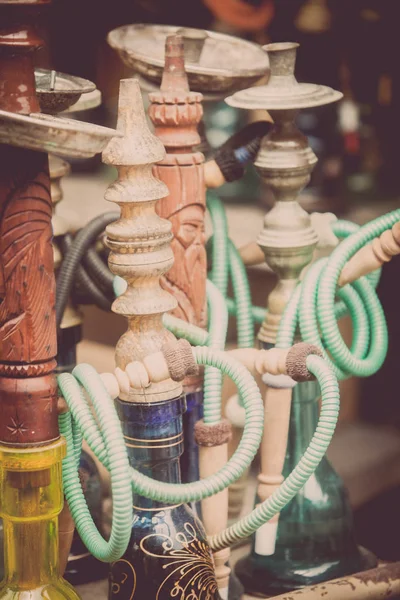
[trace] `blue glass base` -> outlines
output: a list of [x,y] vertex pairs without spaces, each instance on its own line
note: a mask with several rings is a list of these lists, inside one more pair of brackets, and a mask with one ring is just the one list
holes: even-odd
[[[173,506],[134,494],[131,539],[127,550],[122,558],[111,565],[109,584],[109,598],[129,600],[133,598],[161,600],[173,598],[200,600],[220,600],[216,582],[211,552],[203,526],[187,504],[181,504]],[[116,408],[120,418],[131,465],[157,481],[179,484],[181,480],[180,469],[180,459],[183,449],[182,416],[186,408],[185,397],[180,397],[169,401],[146,404],[125,402],[116,399]]]

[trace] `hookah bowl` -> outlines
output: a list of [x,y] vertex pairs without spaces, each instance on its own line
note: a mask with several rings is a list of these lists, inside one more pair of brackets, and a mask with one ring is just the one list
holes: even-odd
[[[225,95],[254,84],[265,74],[268,68],[268,58],[258,45],[226,34],[189,28],[182,29],[172,26],[136,24],[122,26],[110,32],[107,38],[109,45],[116,50],[126,65],[131,68],[145,80],[159,86],[163,75],[165,39],[168,35],[181,34],[185,43],[185,68],[188,78],[189,86],[192,91],[210,94],[210,98],[222,99]],[[216,57],[219,63],[216,67]]]
[[[108,42],[118,53],[125,65],[133,69],[138,76],[142,90],[148,92],[157,92],[161,83],[164,66],[164,52],[166,37],[177,33],[183,37],[185,50],[185,68],[191,92],[202,92],[206,119],[211,121],[216,106],[218,106],[218,125],[220,129],[222,121],[226,122],[226,138],[232,133],[231,128],[237,126],[237,114],[230,115],[222,114],[229,108],[225,106],[225,110],[218,105],[228,93],[233,93],[254,84],[268,73],[269,63],[267,54],[256,44],[233,36],[205,30],[161,25],[134,24],[120,27],[108,33]],[[207,156],[212,150],[207,138],[203,119],[199,124],[200,145],[196,148]],[[216,141],[217,146],[226,139]]]
[[[257,337],[266,349],[275,344],[281,316],[304,267],[311,262],[313,251],[318,239],[307,214],[298,203],[297,197],[307,184],[317,159],[309,146],[307,138],[297,129],[295,121],[298,111],[325,105],[340,100],[342,94],[326,86],[298,83],[294,74],[297,43],[279,43],[266,46],[271,66],[271,75],[268,85],[248,89],[234,94],[225,101],[236,108],[269,110],[275,126],[263,139],[255,164],[256,169],[275,198],[275,205],[265,218],[264,227],[257,241],[265,255],[266,261],[278,276],[278,283],[268,299],[268,314]],[[247,592],[270,596],[371,567],[375,559],[359,551],[354,538],[351,512],[342,483],[325,458],[313,477],[303,489],[280,514],[274,544],[266,543],[266,530],[260,529],[253,538],[251,554],[237,563],[236,572]],[[299,459],[310,440],[318,418],[318,386],[313,383],[297,385],[293,392],[288,443],[283,475],[290,471]]]

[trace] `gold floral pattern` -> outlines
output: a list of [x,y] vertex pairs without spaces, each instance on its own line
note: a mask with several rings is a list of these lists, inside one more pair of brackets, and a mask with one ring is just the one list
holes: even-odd
[[[196,530],[193,524],[186,522],[184,526],[184,531],[176,533],[174,538],[161,534],[152,534],[143,538],[139,544],[145,555],[165,560],[166,564],[161,567],[169,572],[157,590],[156,600],[170,597],[179,600],[215,600],[219,597],[211,552],[207,542],[203,540],[203,534]],[[152,541],[156,542],[158,554],[151,548]],[[164,538],[164,542],[160,546],[159,538]]]
[[136,573],[134,568],[128,560],[121,559],[111,564],[110,596],[108,597],[117,596],[121,594],[126,598],[133,599],[136,588]]

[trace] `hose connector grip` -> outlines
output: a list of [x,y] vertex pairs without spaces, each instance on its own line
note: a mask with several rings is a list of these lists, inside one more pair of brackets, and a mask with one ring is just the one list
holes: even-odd
[[181,339],[165,344],[162,348],[162,352],[166,361],[171,379],[178,382],[183,381],[185,377],[189,376],[198,375],[199,371],[199,367],[195,360],[190,343],[187,340]]
[[310,355],[316,355],[322,358],[323,356],[322,352],[318,346],[311,344],[302,342],[294,345],[289,351],[286,358],[286,370],[288,375],[294,380],[298,382],[302,382],[314,380],[315,376],[309,371],[306,364],[307,358]]

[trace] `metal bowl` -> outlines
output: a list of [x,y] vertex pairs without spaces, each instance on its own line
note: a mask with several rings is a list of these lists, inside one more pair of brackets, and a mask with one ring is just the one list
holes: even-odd
[[41,111],[47,114],[56,114],[64,111],[77,102],[82,94],[93,92],[96,88],[95,84],[88,80],[78,77],[58,72],[42,69],[35,69],[36,92],[38,97]]
[[[227,94],[254,85],[259,79],[269,73],[269,61],[267,53],[258,45],[229,35],[207,31],[199,62],[184,61],[190,87],[194,92]],[[167,36],[176,33],[179,28],[172,26],[136,24],[122,26],[110,32],[107,37],[108,42],[119,54],[124,63],[144,78],[159,84],[161,81],[164,63],[165,40]]]
[[103,151],[110,139],[114,137],[121,137],[122,134],[112,129],[75,120],[38,113],[27,115],[18,114],[0,110],[0,143],[21,147],[33,150],[56,154],[60,156],[74,158],[89,158]]

